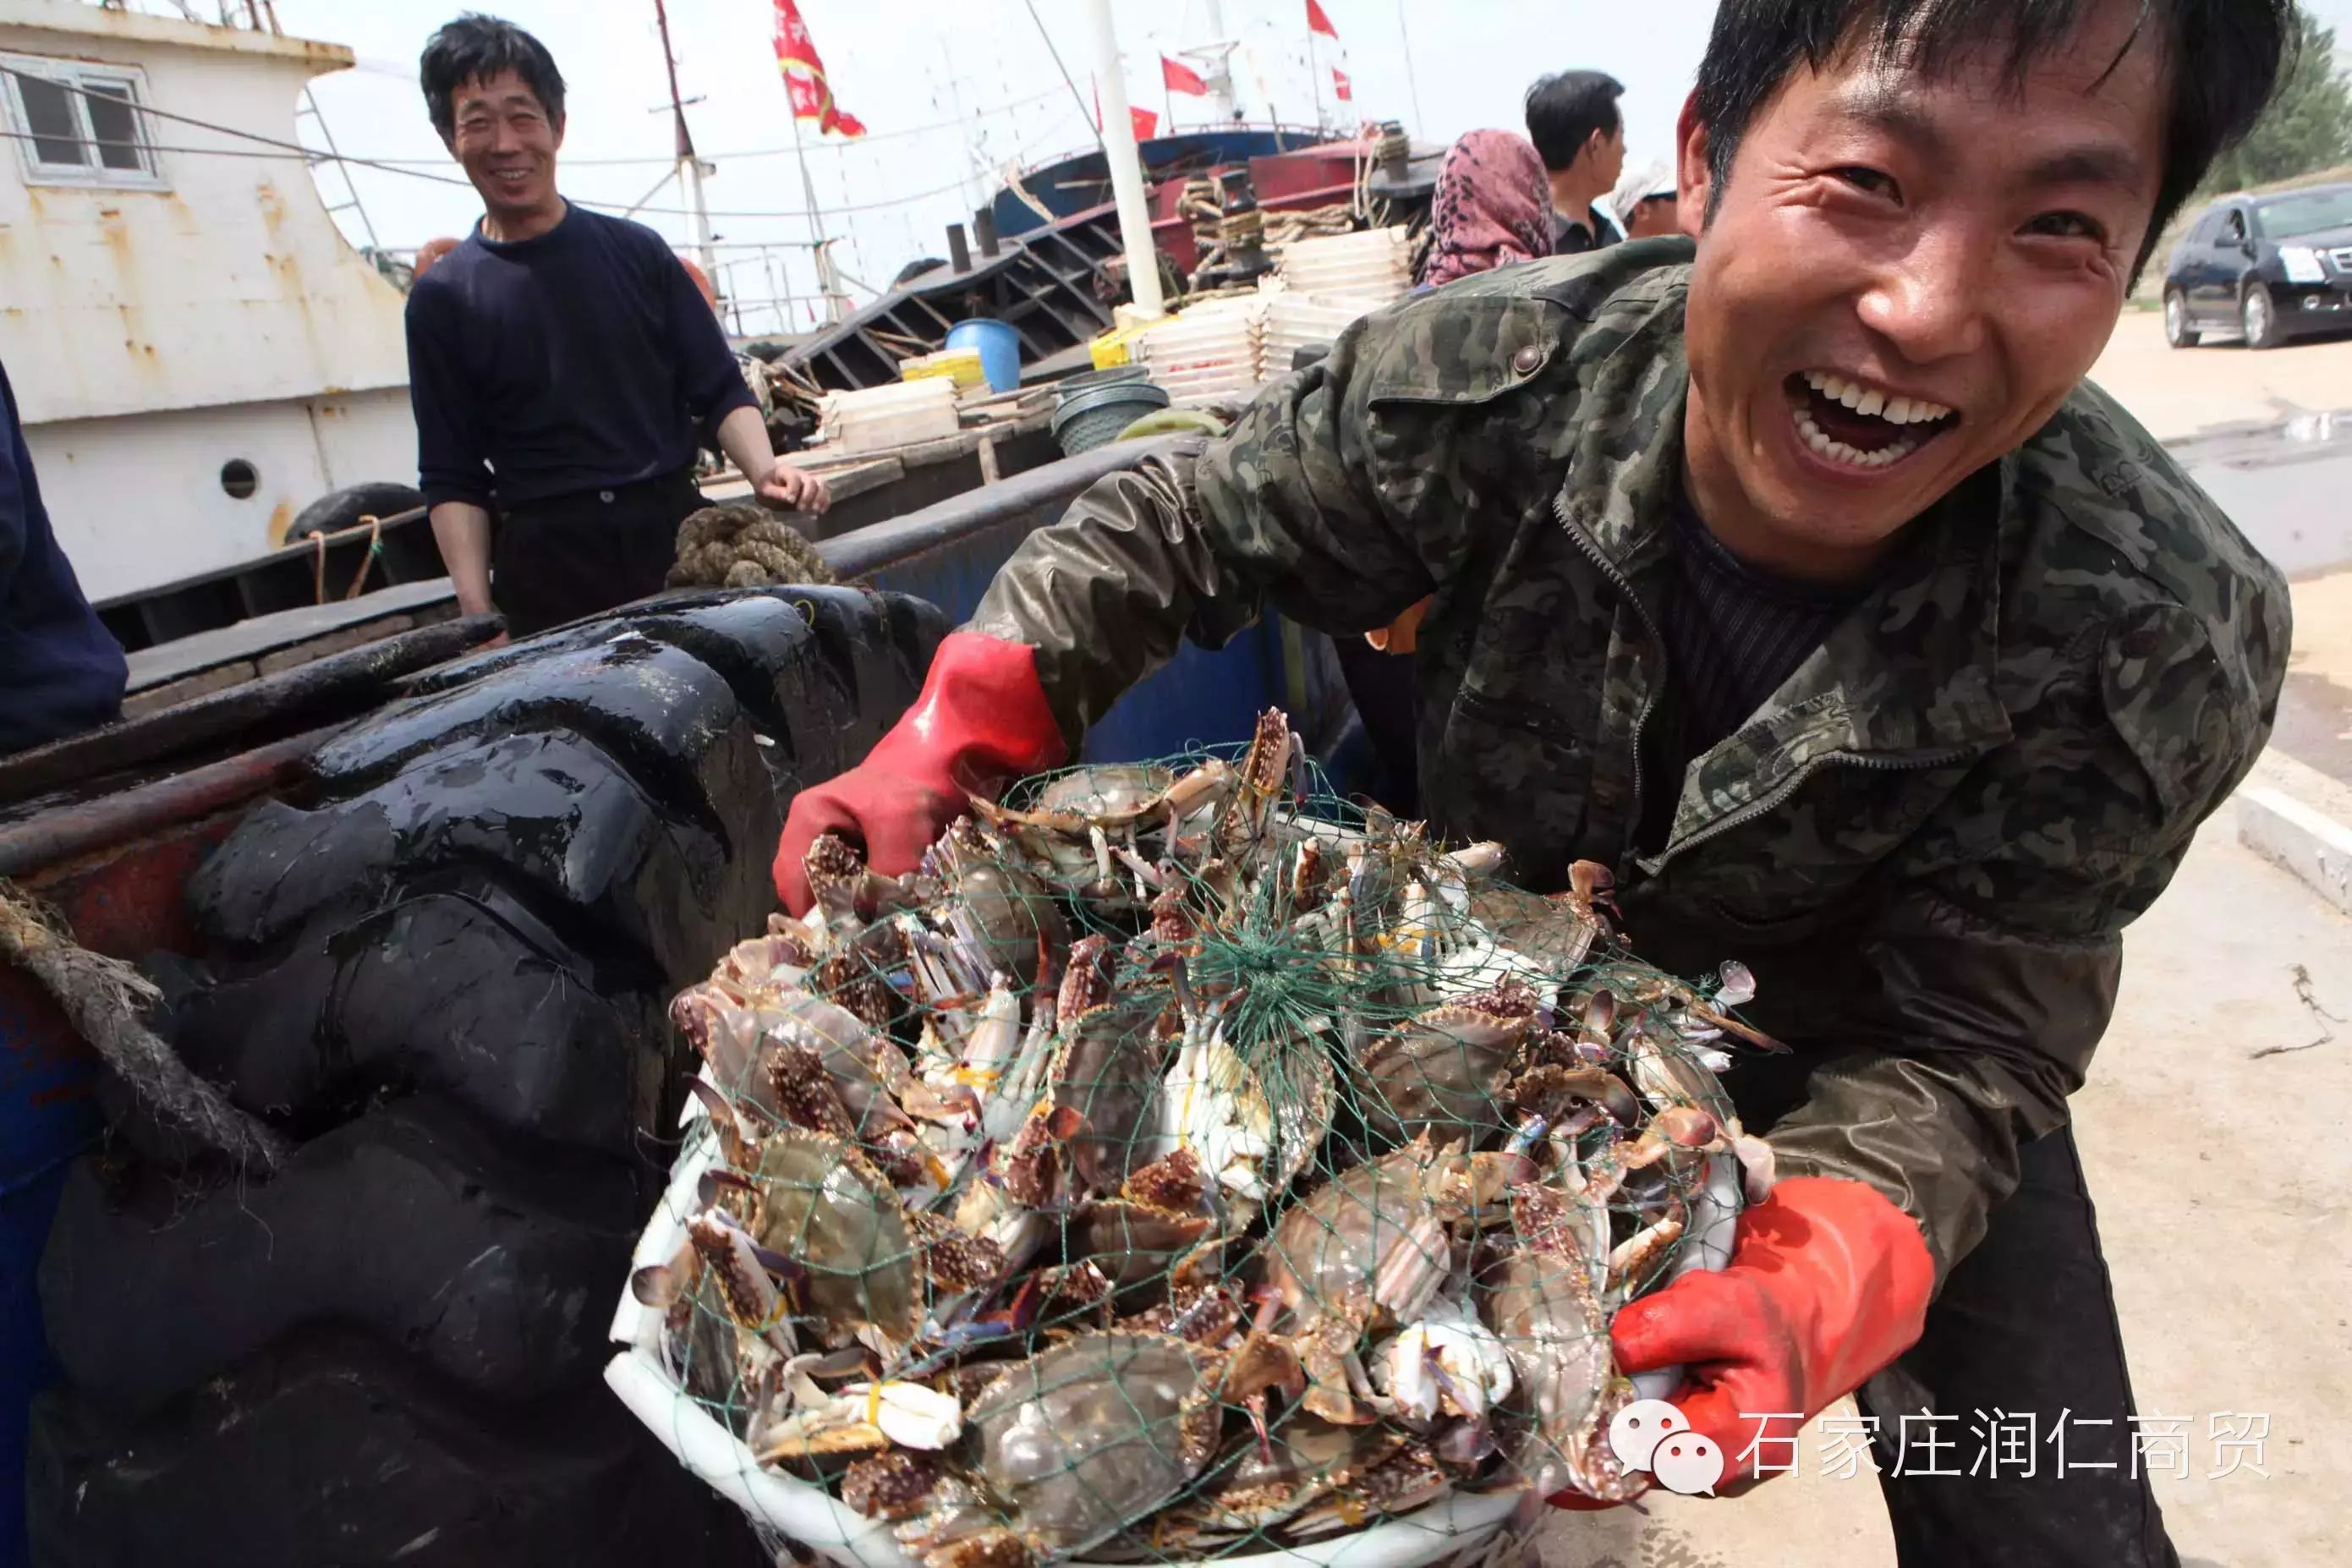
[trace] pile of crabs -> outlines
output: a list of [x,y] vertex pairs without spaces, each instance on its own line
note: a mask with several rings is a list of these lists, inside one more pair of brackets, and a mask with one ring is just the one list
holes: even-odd
[[1279,712],[1265,714],[1246,752],[1187,768],[1086,768],[1053,778],[1019,807],[977,801],[906,878],[877,875],[840,839],[819,838],[806,861],[817,909],[740,944],[672,1008],[706,1065],[696,1083],[716,1144],[677,1257],[637,1270],[632,1290],[665,1315],[664,1355],[684,1389],[725,1420],[758,1462],[827,1488],[929,1568],[1213,1555],[1320,1540],[1465,1493],[1633,1495],[1604,1436],[1630,1389],[1612,1363],[1607,1324],[1617,1305],[1695,1267],[1721,1267],[1738,1205],[1769,1189],[1769,1152],[1734,1120],[1715,1076],[1732,1040],[1763,1041],[1728,1015],[1753,989],[1740,965],[1696,988],[1637,964],[1612,937],[1607,872],[1580,864],[1570,891],[1545,900],[1501,885],[1494,846],[1442,849],[1413,823],[1306,810],[1301,749]]

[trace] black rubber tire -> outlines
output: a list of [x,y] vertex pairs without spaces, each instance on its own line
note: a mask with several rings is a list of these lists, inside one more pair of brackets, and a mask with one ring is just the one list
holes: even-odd
[[422,491],[404,483],[375,481],[338,489],[313,500],[298,512],[287,531],[286,543],[300,542],[315,533],[334,533],[358,525],[362,518],[373,516],[380,520],[423,506]]
[[38,1400],[26,1475],[33,1560],[47,1568],[172,1563],[277,1568],[429,1563],[446,1568],[575,1568],[582,1563],[688,1563],[745,1568],[767,1564],[732,1507],[684,1470],[600,1384],[520,1409],[466,1398],[383,1342],[332,1329],[292,1334],[141,1422],[125,1422],[74,1391],[54,1390]]
[[658,1115],[664,1087],[647,1080],[641,1043],[661,1037],[664,988],[635,957],[601,966],[570,944],[499,883],[467,877],[447,887],[415,892],[355,918],[270,965],[223,975],[175,1002],[173,1038],[184,1060],[205,1078],[233,1086],[239,1104],[301,1138],[326,1130],[387,1096],[418,1089],[448,1100],[505,1131],[625,1158]]
[[2200,331],[2189,324],[2186,300],[2179,289],[2167,288],[2164,292],[2162,304],[2165,334],[2169,346],[2179,349],[2197,346],[2200,341]]
[[660,1007],[773,907],[767,866],[790,794],[855,762],[911,701],[945,622],[929,605],[857,589],[798,588],[685,595],[445,668],[314,754],[300,789],[251,811],[189,886],[205,959],[150,966],[169,982],[158,1022],[194,1067],[298,1143],[289,1165],[265,1183],[233,1181],[110,1088],[117,1136],[72,1171],[40,1274],[45,1313],[68,1384],[37,1406],[28,1497],[43,1563],[155,1562],[640,1564],[726,1521],[705,1562],[741,1547],[749,1532],[642,1433],[601,1384],[608,1318],[666,1171],[689,1057]]
[[134,1415],[152,1410],[308,1321],[360,1324],[395,1343],[438,1375],[491,1398],[528,1402],[593,1378],[605,1358],[604,1330],[647,1189],[620,1161],[585,1159],[494,1135],[435,1100],[412,1096],[304,1143],[278,1178],[260,1185],[228,1182],[192,1195],[171,1173],[141,1169],[116,1184],[95,1162],[80,1162],[69,1174],[38,1282],[51,1345],[68,1381],[111,1408]]

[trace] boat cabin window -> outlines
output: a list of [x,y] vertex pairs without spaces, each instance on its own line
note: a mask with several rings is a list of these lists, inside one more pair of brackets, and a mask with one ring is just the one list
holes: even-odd
[[162,187],[165,183],[140,107],[144,98],[144,77],[135,68],[37,57],[0,55],[0,71],[10,133],[27,183]]

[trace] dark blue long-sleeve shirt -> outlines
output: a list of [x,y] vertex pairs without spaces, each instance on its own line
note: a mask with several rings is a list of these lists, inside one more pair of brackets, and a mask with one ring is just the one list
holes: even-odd
[[0,442],[0,755],[95,727],[117,717],[126,680],[125,655],[89,605],[50,527],[5,367],[0,369],[0,405],[5,405],[5,432]]
[[496,243],[476,232],[437,261],[415,285],[406,308],[412,405],[418,432],[420,486],[428,505],[455,500],[505,506],[646,479],[685,468],[734,407],[756,405],[711,310],[664,239],[641,225],[572,205],[554,228],[528,241]]

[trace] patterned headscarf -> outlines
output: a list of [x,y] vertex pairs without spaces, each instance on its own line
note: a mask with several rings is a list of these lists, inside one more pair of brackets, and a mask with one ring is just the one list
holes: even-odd
[[1481,130],[1465,133],[1449,149],[1433,190],[1432,224],[1433,242],[1422,282],[1432,287],[1481,271],[1550,255],[1552,228],[1549,181],[1539,156],[1526,137],[1501,130]]

